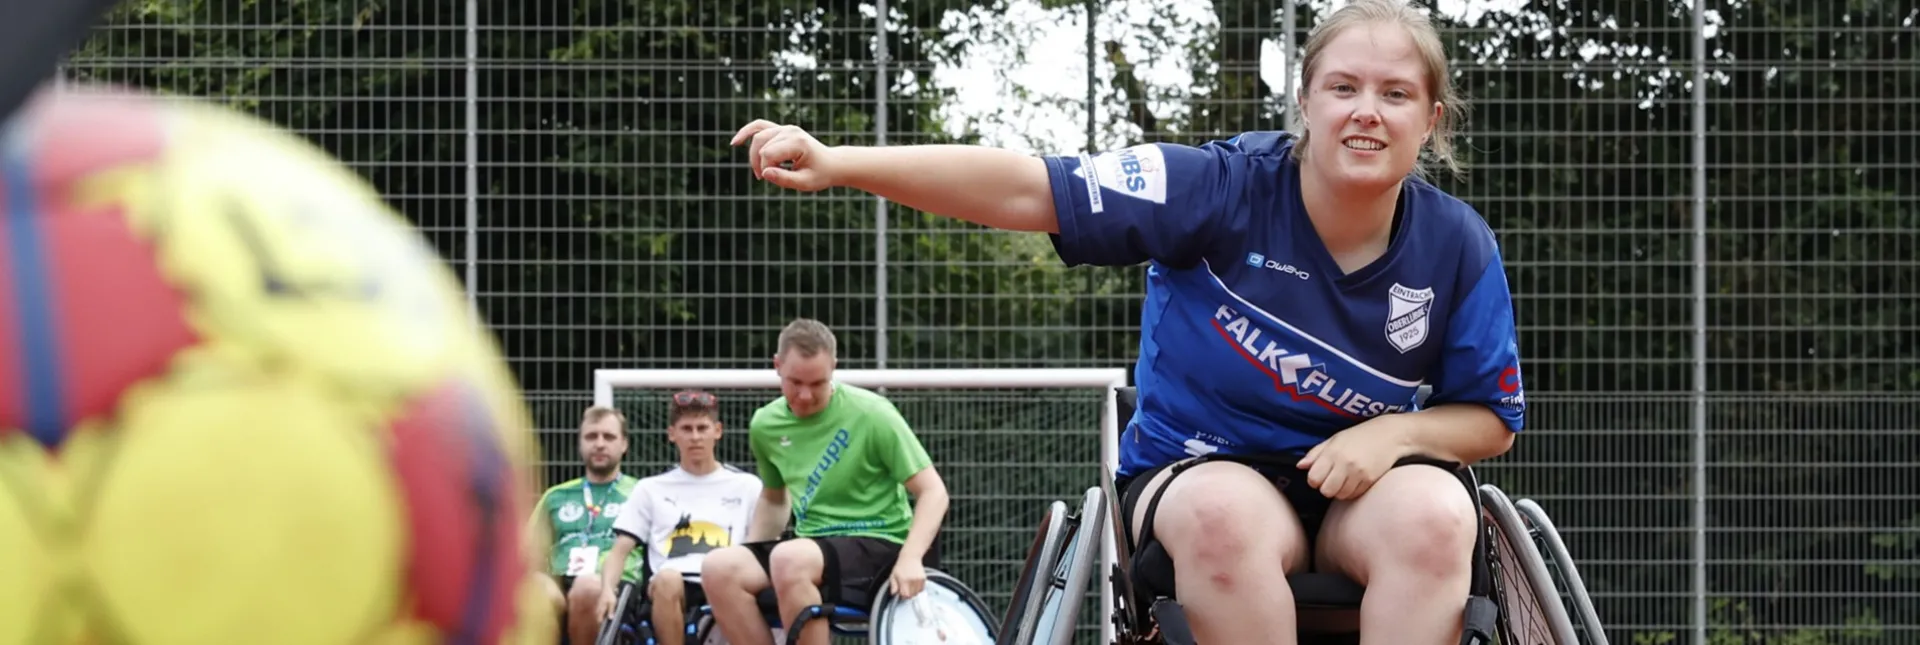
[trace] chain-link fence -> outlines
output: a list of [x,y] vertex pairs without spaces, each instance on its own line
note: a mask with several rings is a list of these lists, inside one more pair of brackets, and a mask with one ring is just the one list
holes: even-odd
[[[822,318],[840,331],[844,367],[937,368],[1127,366],[1137,345],[1140,269],[1060,269],[1043,237],[981,231],[848,192],[779,194],[753,182],[728,136],[755,117],[800,124],[830,143],[980,142],[1037,152],[1074,153],[1149,140],[1195,143],[1245,130],[1283,128],[1297,78],[1285,71],[1326,2],[1001,0],[776,1],[582,0],[567,2],[309,0],[304,2],[132,0],[71,60],[66,77],[124,83],[222,100],[307,136],[367,175],[437,243],[498,333],[537,412],[555,477],[572,475],[570,433],[588,399],[593,368],[767,367],[776,329],[794,315]],[[1473,105],[1460,143],[1470,175],[1436,180],[1480,209],[1498,232],[1515,294],[1533,413],[1528,434],[1482,476],[1546,506],[1571,544],[1616,643],[1920,643],[1916,454],[1920,380],[1920,109],[1920,10],[1911,2],[1439,1],[1456,79]],[[919,423],[955,485],[955,566],[1000,610],[1044,499],[1073,499],[1088,482],[1032,475],[1047,464],[1091,465],[1094,430],[1074,410],[1000,419],[1012,403],[986,401],[929,405]],[[665,442],[640,439],[631,460],[651,470],[673,458]],[[742,432],[725,449],[744,460]]]

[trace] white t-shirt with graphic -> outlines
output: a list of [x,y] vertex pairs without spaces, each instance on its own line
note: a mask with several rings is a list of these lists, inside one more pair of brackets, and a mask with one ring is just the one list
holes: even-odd
[[708,552],[744,542],[763,486],[758,477],[731,466],[723,465],[707,475],[694,475],[676,467],[667,472],[642,479],[633,487],[612,527],[614,532],[628,535],[646,546],[648,563],[653,571],[675,570],[686,576],[698,576],[703,558]]

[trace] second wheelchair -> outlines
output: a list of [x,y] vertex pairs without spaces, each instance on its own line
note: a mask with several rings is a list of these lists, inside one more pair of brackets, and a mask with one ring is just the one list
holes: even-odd
[[[780,616],[776,596],[770,589],[758,594],[757,602],[773,633],[775,643],[797,644],[800,631],[784,627],[824,619],[835,636],[863,637],[872,645],[906,645],[920,643],[941,643],[986,645],[997,641],[997,624],[985,604],[975,592],[950,574],[930,567],[922,594],[913,599],[945,619],[938,624],[958,633],[931,635],[910,601],[899,599],[884,582],[869,606],[857,607],[842,605],[829,598],[821,604],[805,608],[789,621]],[[603,622],[596,645],[655,645],[659,641],[651,623],[651,608],[637,584],[622,583],[613,617]],[[685,621],[687,645],[721,645],[730,643],[715,627],[710,604],[689,608]],[[698,584],[697,576],[689,579],[689,584]],[[828,583],[822,591],[838,587]]]

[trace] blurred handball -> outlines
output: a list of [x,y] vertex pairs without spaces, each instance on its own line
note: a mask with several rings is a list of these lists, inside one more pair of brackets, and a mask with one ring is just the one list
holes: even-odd
[[524,524],[529,510],[530,425],[522,402],[489,334],[469,320],[459,284],[431,250],[360,177],[296,136],[217,106],[119,89],[69,87],[44,93],[13,120],[0,148],[0,445],[0,645],[110,643],[133,645],[305,645],[551,642],[558,632],[540,594]]

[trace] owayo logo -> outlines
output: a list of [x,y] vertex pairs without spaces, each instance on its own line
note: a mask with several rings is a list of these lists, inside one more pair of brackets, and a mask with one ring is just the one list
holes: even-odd
[[1301,280],[1307,280],[1310,276],[1308,272],[1292,265],[1269,260],[1263,254],[1256,252],[1251,252],[1247,255],[1246,263],[1250,266],[1269,269],[1294,276]]

